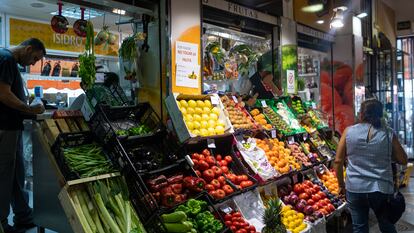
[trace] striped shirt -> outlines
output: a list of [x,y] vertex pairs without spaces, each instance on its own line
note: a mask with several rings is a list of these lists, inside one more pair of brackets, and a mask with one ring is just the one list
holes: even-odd
[[349,127],[346,136],[346,150],[348,162],[348,166],[346,170],[346,182],[345,182],[347,191],[357,193],[364,193],[379,192],[387,194],[393,194],[393,182],[391,162],[392,140],[392,133],[387,136],[387,131],[384,129],[376,129],[371,126],[371,139],[368,141],[368,132],[371,124],[362,123]]

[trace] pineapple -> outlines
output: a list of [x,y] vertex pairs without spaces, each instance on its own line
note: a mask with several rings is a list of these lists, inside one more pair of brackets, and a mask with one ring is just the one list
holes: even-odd
[[262,229],[262,233],[286,233],[287,231],[285,227],[282,223],[281,220],[281,216],[282,204],[280,200],[278,199],[270,199],[267,204],[267,208],[265,210],[262,220],[265,225],[266,226]]

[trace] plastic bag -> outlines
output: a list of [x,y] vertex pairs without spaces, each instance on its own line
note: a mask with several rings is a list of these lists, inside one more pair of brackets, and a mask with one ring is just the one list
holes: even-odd
[[279,175],[276,171],[271,165],[267,159],[264,151],[256,146],[256,142],[254,138],[248,138],[246,142],[237,141],[237,147],[246,163],[250,166],[251,169],[265,181]]

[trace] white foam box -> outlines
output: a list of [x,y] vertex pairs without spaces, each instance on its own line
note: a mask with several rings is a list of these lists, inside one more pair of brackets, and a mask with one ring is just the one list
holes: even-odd
[[[189,141],[197,141],[201,139],[208,138],[212,138],[216,137],[225,136],[234,133],[233,127],[228,117],[224,112],[224,107],[218,95],[217,94],[201,95],[187,95],[175,93],[167,97],[165,101],[168,112],[171,119],[180,142],[183,143]],[[203,137],[192,134],[187,127],[184,121],[183,115],[180,110],[176,102],[182,100],[196,100],[210,100],[213,106],[219,108],[220,112],[218,118],[225,123],[224,130],[225,133],[221,135],[217,135],[213,136]]]

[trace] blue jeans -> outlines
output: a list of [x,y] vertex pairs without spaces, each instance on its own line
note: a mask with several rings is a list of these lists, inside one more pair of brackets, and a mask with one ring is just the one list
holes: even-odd
[[371,208],[374,212],[376,216],[380,229],[382,233],[397,233],[394,224],[389,222],[385,215],[386,211],[386,205],[388,198],[390,195],[379,192],[367,193],[353,193],[347,191],[346,196],[351,212],[352,221],[353,227],[353,233],[369,233],[369,225],[368,221],[369,217],[369,209]]

